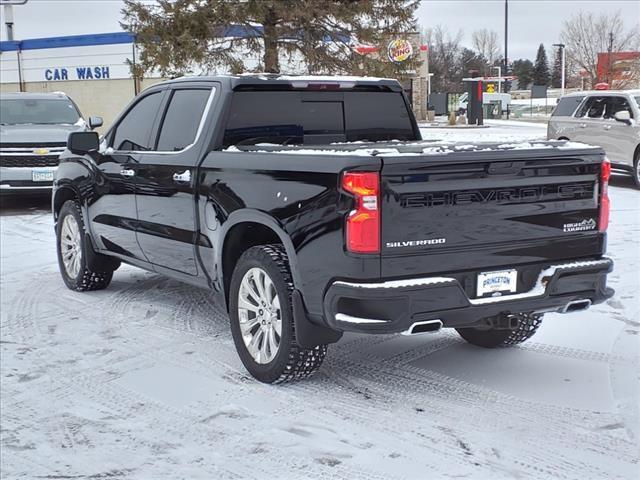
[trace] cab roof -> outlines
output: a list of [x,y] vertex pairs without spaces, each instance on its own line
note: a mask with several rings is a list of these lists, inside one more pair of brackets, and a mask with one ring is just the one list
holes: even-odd
[[352,89],[360,87],[378,88],[382,90],[402,91],[402,87],[398,81],[393,79],[373,77],[339,76],[287,75],[263,73],[253,74],[209,76],[196,76],[182,77],[162,83],[190,82],[199,81],[216,81],[228,84],[232,90],[289,89],[329,90]]

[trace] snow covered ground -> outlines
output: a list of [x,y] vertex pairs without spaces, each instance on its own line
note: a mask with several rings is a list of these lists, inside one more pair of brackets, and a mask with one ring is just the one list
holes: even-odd
[[[640,474],[639,366],[640,342],[640,194],[626,177],[615,177],[611,191],[613,207],[608,248],[617,265],[609,280],[617,296],[585,313],[547,316],[537,336],[518,348],[493,351],[471,347],[451,331],[419,337],[347,335],[339,344],[331,346],[325,365],[313,379],[288,386],[267,386],[254,381],[243,369],[233,345],[225,312],[212,302],[207,292],[130,267],[121,267],[108,290],[84,294],[68,291],[58,276],[51,217],[44,201],[33,208],[4,208],[0,220],[0,346],[1,478],[226,479],[428,479],[461,477],[473,479],[637,479]],[[492,129],[444,131],[444,135],[494,136],[496,141],[513,141],[528,129],[516,121]],[[526,139],[537,138],[535,124]]]

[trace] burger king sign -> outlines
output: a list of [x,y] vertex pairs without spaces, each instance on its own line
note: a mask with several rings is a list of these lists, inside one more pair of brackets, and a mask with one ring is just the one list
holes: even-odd
[[412,56],[413,52],[413,48],[410,42],[406,40],[402,39],[397,39],[390,42],[388,46],[388,57],[390,61],[397,63],[402,62],[406,60]]

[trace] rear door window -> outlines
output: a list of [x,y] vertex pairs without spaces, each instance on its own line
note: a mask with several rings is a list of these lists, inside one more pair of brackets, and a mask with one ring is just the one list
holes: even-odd
[[178,89],[174,91],[164,117],[160,133],[156,150],[161,151],[179,151],[184,149],[195,141],[197,132],[211,91],[211,89]]
[[570,97],[564,97],[560,99],[557,105],[552,114],[552,116],[567,116],[569,117],[573,115],[578,107],[585,97],[583,96],[574,96]]
[[164,92],[154,92],[140,99],[126,114],[119,123],[113,137],[112,147],[116,150],[125,151],[151,150],[152,146],[151,134],[162,100]]

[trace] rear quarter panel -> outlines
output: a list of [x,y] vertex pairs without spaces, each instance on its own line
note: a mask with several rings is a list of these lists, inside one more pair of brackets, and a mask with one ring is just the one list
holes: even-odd
[[[324,289],[332,279],[342,277],[374,279],[380,276],[380,261],[379,256],[353,255],[344,251],[344,218],[353,207],[353,198],[340,190],[340,173],[351,168],[378,172],[382,166],[378,158],[362,156],[213,151],[207,155],[199,170],[199,207],[205,220],[201,226],[202,233],[210,239],[211,248],[201,247],[203,262],[213,278],[216,289],[221,290],[222,273],[221,268],[223,242],[228,231],[240,222],[253,221],[267,225],[282,237],[289,257],[295,286],[302,291],[309,313],[321,315]],[[207,215],[206,209],[213,211],[212,215]]]

